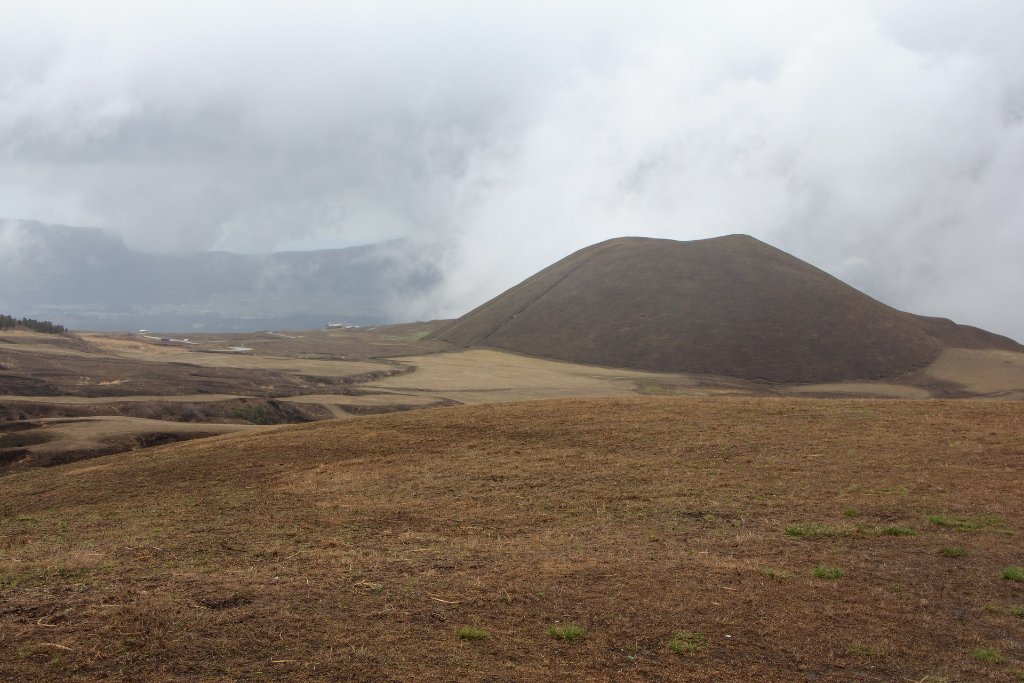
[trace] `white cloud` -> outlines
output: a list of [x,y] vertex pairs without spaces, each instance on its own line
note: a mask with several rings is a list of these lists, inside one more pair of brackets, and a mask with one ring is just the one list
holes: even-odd
[[449,276],[443,288],[413,305],[410,315],[458,314],[563,255],[608,236],[639,234],[687,239],[733,232],[748,232],[803,257],[900,308],[945,315],[1024,338],[1024,317],[1009,303],[1024,291],[1021,181],[1024,175],[1024,2],[802,1],[596,3],[300,3],[284,9],[277,3],[0,3],[0,215],[111,227],[134,245],[157,250],[204,248],[251,250],[343,245],[406,234],[444,247]]

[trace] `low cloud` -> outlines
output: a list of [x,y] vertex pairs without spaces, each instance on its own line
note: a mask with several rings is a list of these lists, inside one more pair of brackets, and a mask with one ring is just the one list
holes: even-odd
[[1024,290],[1024,199],[1024,47],[1017,36],[1024,14],[1019,2],[779,2],[704,2],[595,5],[449,4],[304,4],[283,14],[268,3],[180,4],[129,10],[107,2],[80,11],[72,2],[4,10],[13,19],[0,30],[0,215],[111,228],[133,246],[150,250],[219,249],[253,251],[331,247],[409,236],[423,244],[422,256],[442,262],[447,277],[441,287],[395,312],[417,318],[460,314],[575,249],[623,234],[692,239],[737,232],[750,233],[813,263],[898,308],[950,317],[1024,339],[1024,317],[1012,303]]

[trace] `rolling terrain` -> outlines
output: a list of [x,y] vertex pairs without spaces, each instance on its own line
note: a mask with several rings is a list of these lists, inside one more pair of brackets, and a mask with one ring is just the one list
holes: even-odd
[[52,335],[19,330],[0,332],[0,681],[271,680],[302,681],[924,681],[1024,680],[1024,507],[1024,400],[1024,373],[1024,348],[983,330],[893,310],[804,263],[748,237],[733,236],[691,243],[617,239],[576,253],[458,320],[375,327],[211,334],[95,333]]
[[279,428],[248,435],[228,435],[0,477],[0,681],[176,680],[399,681],[1015,681],[1024,673],[1024,578],[1021,546],[1024,404],[1018,401],[913,401],[627,397],[461,406]]
[[20,332],[0,333],[0,431],[0,474],[178,440],[265,426],[443,406],[587,396],[761,396],[1024,399],[1024,354],[1008,350],[948,348],[921,370],[892,379],[780,384],[693,373],[663,373],[567,363],[489,349],[458,350],[446,343],[426,338],[441,322],[371,328],[196,336],[186,344],[161,342],[145,335],[89,334],[57,336]]
[[806,263],[749,236],[733,235],[689,242],[634,237],[609,240],[578,251],[438,330],[433,337],[464,348],[487,347],[577,363],[653,371],[715,375],[772,383],[810,383],[897,378],[927,367],[947,348],[994,349],[1022,352],[1024,347],[1007,338],[947,320],[917,316],[890,308]]
[[[356,385],[413,369],[373,355],[437,349],[445,344],[417,341],[424,333],[418,325],[393,326],[369,336],[363,330],[311,331],[301,334],[261,333],[253,335],[200,337],[198,341],[167,342],[147,335],[88,334],[61,336],[19,331],[0,332],[0,474],[161,443],[237,431],[271,424],[303,422],[353,414],[450,403],[443,399],[399,396],[387,403],[371,398],[363,405],[360,397],[369,393]],[[289,343],[302,345],[290,354],[283,348]],[[248,348],[243,354],[230,349]]]

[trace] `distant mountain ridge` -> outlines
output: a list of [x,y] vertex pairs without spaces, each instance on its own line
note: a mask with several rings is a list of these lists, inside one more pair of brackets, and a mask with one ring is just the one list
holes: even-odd
[[395,299],[433,287],[440,279],[439,271],[415,258],[413,246],[402,240],[341,249],[255,255],[221,252],[157,255],[130,250],[119,238],[101,230],[44,224],[32,221],[8,221],[0,225],[8,241],[25,245],[0,272],[0,310],[53,319],[76,329],[128,329],[138,327],[183,331],[198,329],[251,331],[262,329],[315,327],[330,322],[373,325],[392,321]]
[[1009,338],[943,319],[918,316],[893,309],[803,261],[747,235],[732,235],[690,242],[634,237],[612,239],[575,252],[435,332],[433,337],[464,347],[489,347],[570,362],[656,371],[722,375],[772,382],[813,382],[894,377],[928,365],[946,347],[991,348],[1024,351],[1024,347]]

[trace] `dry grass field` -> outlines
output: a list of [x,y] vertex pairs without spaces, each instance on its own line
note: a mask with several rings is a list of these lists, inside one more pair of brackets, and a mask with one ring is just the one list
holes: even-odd
[[71,461],[134,450],[168,443],[229,433],[245,432],[262,428],[253,424],[189,423],[121,416],[94,416],[90,417],[48,418],[10,422],[0,422],[0,473],[8,473],[34,467],[60,465]]
[[[950,397],[1024,398],[1024,354],[1006,350],[947,349],[926,369],[883,380],[798,384],[756,382],[731,377],[599,367],[543,359],[489,349],[458,351],[445,343],[425,339],[441,322],[382,327],[196,336],[189,344],[163,342],[144,335],[86,333],[76,336],[55,336],[17,331],[0,333],[0,423],[14,421],[37,431],[0,442],[0,475],[21,468],[135,448],[141,444],[234,431],[241,424],[281,424],[462,404],[475,404],[571,397],[651,395],[658,396],[778,396],[919,398]],[[115,417],[63,429],[59,439],[37,421],[41,419]],[[148,424],[154,431],[139,434],[135,427]],[[72,438],[89,431],[89,439]]]
[[674,393],[702,395],[724,391],[742,391],[749,394],[761,393],[765,389],[742,381],[674,373],[655,373],[617,368],[605,368],[542,359],[492,350],[484,349],[401,358],[401,362],[413,366],[416,370],[409,374],[397,375],[368,383],[367,387],[434,395],[469,404],[530,400],[563,397],[635,395],[643,386],[671,386]]
[[0,681],[342,681],[1016,681],[1024,677],[1024,569],[1024,504],[1024,403],[1020,402],[627,397],[452,407],[272,429],[255,434],[223,436],[0,477]]
[[[169,343],[138,334],[93,334],[54,336],[17,330],[0,332],[0,423],[18,431],[18,436],[0,439],[0,474],[30,466],[48,465],[149,444],[237,431],[244,425],[308,421],[365,412],[394,410],[451,403],[443,399],[416,396],[396,399],[361,398],[357,384],[414,370],[391,360],[373,360],[374,353],[435,349],[440,344],[415,342],[426,333],[421,325],[398,325],[374,332],[365,330],[316,330],[295,334],[263,333],[227,339],[205,334],[193,343]],[[243,353],[222,352],[235,344],[251,350]],[[40,420],[62,419],[59,430]]]
[[[145,361],[159,361],[167,363],[181,363],[211,368],[234,368],[250,370],[265,370],[278,371],[294,375],[341,378],[388,371],[389,367],[381,363],[349,360],[285,357],[231,353],[195,352],[184,346],[165,346],[142,342],[135,338],[114,337],[107,335],[91,334],[83,337],[101,350],[111,352],[122,358]],[[209,347],[204,347],[199,351],[209,351]]]
[[927,378],[960,386],[969,392],[1001,398],[1024,398],[1024,354],[1001,350],[947,349],[939,357],[924,373]]
[[786,393],[801,395],[806,394],[822,396],[832,396],[877,397],[918,399],[931,397],[932,393],[927,389],[917,386],[880,382],[837,382],[819,384],[795,385],[787,388]]

